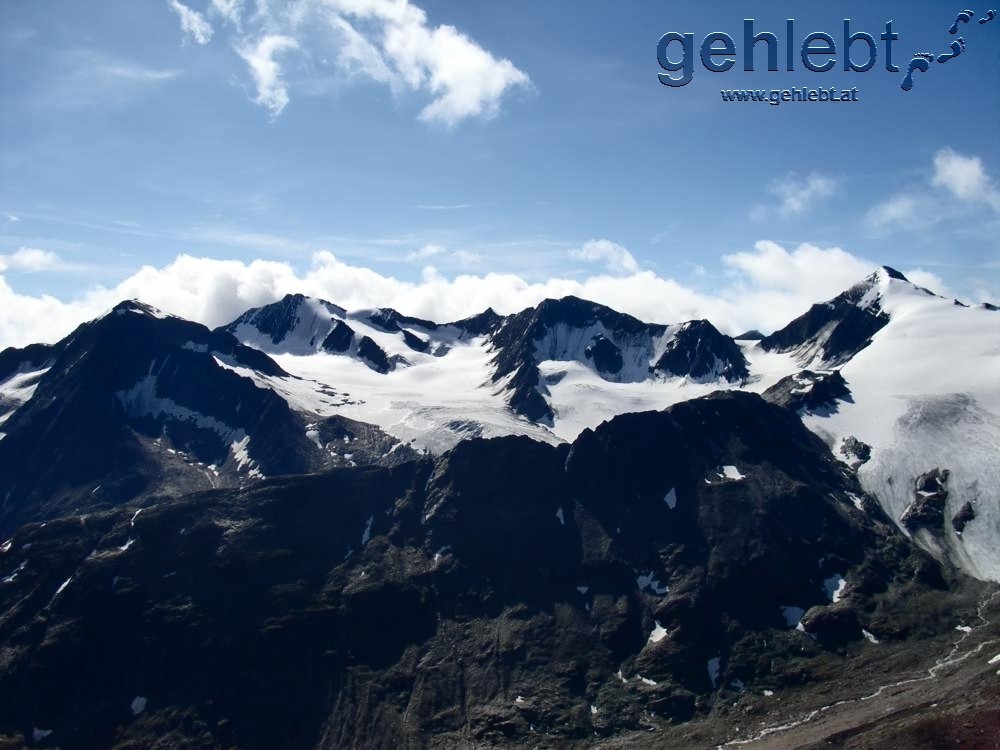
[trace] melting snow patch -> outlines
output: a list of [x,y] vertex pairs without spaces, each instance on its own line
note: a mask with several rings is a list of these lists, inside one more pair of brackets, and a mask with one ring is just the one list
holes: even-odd
[[643,677],[641,675],[637,677],[642,683],[651,686],[656,686],[658,683],[654,680]]
[[720,671],[721,663],[721,657],[714,657],[707,662],[707,670],[714,689],[716,687]]
[[840,574],[836,574],[823,581],[823,587],[826,594],[832,603],[839,602],[843,594],[846,587],[846,581]]
[[367,521],[366,526],[363,533],[361,541],[361,546],[365,546],[369,542],[371,538],[371,533],[374,520],[374,515],[371,515]]
[[0,553],[5,553],[9,552],[12,546],[12,539],[9,539],[0,546]]
[[873,644],[878,644],[881,642],[872,633],[867,630],[862,629],[862,633],[867,640]]
[[576,586],[576,590],[582,595],[586,595],[589,591],[589,587],[584,585]]
[[734,679],[731,683],[732,688],[739,692],[743,692],[745,688],[745,685],[743,681],[739,679]]
[[130,705],[131,710],[134,716],[141,714],[145,709],[147,705],[147,698],[140,696],[136,696],[133,700]]
[[34,728],[32,734],[32,738],[34,742],[39,742],[43,740],[52,734],[52,730],[38,729],[40,728]]
[[591,705],[590,708],[591,715],[595,715],[598,714],[599,710],[596,705]]
[[800,623],[806,611],[801,608],[793,606],[782,606],[780,609],[788,627],[793,628],[797,627]]
[[323,450],[324,446],[321,441],[319,432],[314,424],[309,424],[304,435],[321,450]]
[[955,630],[968,634],[972,632],[972,627],[964,625],[959,625],[961,626],[956,626]]
[[441,559],[441,557],[450,552],[452,548],[449,544],[440,548],[435,554],[433,560],[435,564]]
[[661,625],[659,621],[655,621],[655,627],[649,637],[648,642],[651,643],[657,643],[664,639],[667,635],[667,630]]
[[746,477],[734,466],[727,465],[722,467],[722,471],[718,474],[720,478],[732,481],[738,481],[743,479]]
[[55,593],[55,596],[57,596],[63,592],[71,582],[74,576],[71,576],[63,582],[58,588]]
[[623,683],[627,683],[628,681],[624,676],[621,669],[620,668],[616,674],[616,677]]
[[15,570],[14,572],[0,580],[0,583],[6,584],[11,583],[16,580],[18,574],[26,568],[27,564],[27,560],[24,560]]
[[665,502],[671,510],[676,509],[677,502],[676,489],[672,487],[666,495],[664,499]]
[[118,547],[119,551],[125,552],[137,541],[133,538],[129,538],[125,544]]
[[563,509],[560,507],[555,514],[560,523],[565,526],[565,518]]
[[862,499],[856,495],[852,493],[848,493],[848,497],[849,497],[853,504],[859,511],[864,512],[864,507]]
[[515,704],[516,704],[520,705],[525,703],[525,700],[523,696],[519,695],[518,695],[515,700]]
[[774,695],[774,691],[766,689],[763,692],[764,697],[771,697]]
[[992,665],[1000,663],[1000,654],[998,654],[988,661],[988,665]]
[[652,571],[640,575],[635,579],[640,590],[648,588],[654,593],[658,595],[663,595],[669,593],[669,586],[661,584]]

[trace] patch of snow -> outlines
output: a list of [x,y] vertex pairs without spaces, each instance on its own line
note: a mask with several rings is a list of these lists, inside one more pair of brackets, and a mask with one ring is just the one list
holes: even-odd
[[658,579],[653,571],[648,571],[637,576],[636,583],[640,590],[644,589],[648,589],[654,593],[661,596],[669,593],[669,586],[662,584]]
[[576,586],[576,590],[582,595],[586,595],[589,591],[589,587],[584,585]]
[[990,659],[988,662],[989,665],[992,665],[1000,663],[1000,654],[997,654],[997,655]]
[[134,538],[131,538],[126,541],[126,543],[118,548],[118,550],[123,552],[128,550],[136,541]]
[[520,695],[517,695],[515,699],[515,704],[520,705],[524,704],[526,702],[524,697]]
[[363,532],[361,540],[361,547],[365,546],[371,539],[371,533],[374,520],[374,515],[371,515],[367,521],[366,526]]
[[434,554],[433,561],[435,564],[446,554],[450,552],[452,548],[451,545],[446,545],[442,547]]
[[716,687],[721,667],[721,657],[712,657],[707,664],[707,669],[713,688]]
[[972,627],[964,625],[955,626],[955,630],[968,634],[972,632]]
[[32,738],[34,742],[39,742],[43,740],[52,734],[52,730],[41,729],[37,728],[33,728],[32,734]]
[[657,643],[663,640],[667,636],[668,632],[660,623],[659,621],[655,621],[655,627],[648,639],[648,643]]
[[664,501],[668,506],[671,510],[676,509],[677,503],[676,488],[671,488],[664,498]]
[[722,471],[717,475],[721,478],[730,481],[740,481],[746,477],[738,470],[736,466],[727,465],[722,467]]
[[591,715],[596,715],[600,712],[597,706],[592,704],[590,708]]
[[140,696],[136,696],[130,704],[130,708],[134,716],[141,714],[146,709],[147,703],[147,698]]
[[766,688],[763,692],[763,696],[766,697],[773,697],[774,695],[774,691],[767,689]]
[[805,613],[805,610],[799,607],[791,606],[782,606],[780,608],[783,616],[788,627],[793,628],[798,627]]
[[863,629],[862,632],[864,636],[870,643],[875,644],[879,644],[880,642],[875,635],[867,630]]
[[12,538],[4,542],[0,547],[0,553],[5,553],[9,552],[12,546]]
[[141,508],[137,510],[132,516],[130,522],[130,526],[135,527],[135,522],[137,518],[142,512],[145,508]]
[[55,593],[55,597],[59,595],[66,589],[73,579],[73,576],[71,576],[63,582],[58,588]]
[[651,686],[657,686],[658,684],[657,682],[651,679],[643,677],[639,674],[637,677],[639,681],[646,685]]
[[565,526],[565,521],[564,512],[561,506],[555,514],[561,525]]
[[823,581],[823,588],[826,595],[832,603],[836,603],[840,601],[846,588],[846,581],[840,574],[836,574]]

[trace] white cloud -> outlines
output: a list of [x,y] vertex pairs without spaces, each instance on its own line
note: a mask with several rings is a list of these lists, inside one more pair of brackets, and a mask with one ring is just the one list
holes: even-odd
[[811,174],[804,178],[800,178],[794,173],[790,173],[770,185],[769,192],[778,199],[777,205],[758,205],[751,212],[751,218],[760,221],[765,220],[775,214],[785,218],[802,214],[813,207],[818,201],[835,194],[838,182],[833,178],[816,173]]
[[[508,59],[497,57],[452,25],[431,25],[424,10],[406,0],[258,0],[255,13],[245,19],[241,0],[212,0],[212,12],[231,23],[232,45],[249,66],[257,88],[256,101],[276,117],[288,103],[289,93],[274,55],[290,48],[301,48],[304,74],[297,80],[303,91],[326,91],[326,87],[316,84],[316,61],[326,64],[329,57],[343,76],[349,79],[365,78],[390,87],[394,93],[415,92],[430,98],[419,113],[420,120],[451,127],[468,118],[492,118],[499,112],[503,98],[513,89],[531,87],[531,79]],[[212,38],[212,27],[200,14],[175,0],[167,0],[180,17],[184,33],[203,45]]]
[[866,214],[865,221],[869,228],[877,232],[911,227],[915,222],[921,221],[923,202],[918,198],[911,195],[903,194],[891,198],[886,201],[871,208]]
[[984,169],[982,161],[979,157],[961,155],[948,147],[937,152],[934,158],[932,184],[938,187],[943,187],[959,200],[985,203],[996,211],[1000,211],[1000,190]]
[[570,256],[579,260],[603,263],[610,272],[617,274],[636,274],[639,270],[639,264],[631,253],[625,248],[615,243],[605,239],[587,242],[579,249],[570,251]]
[[405,260],[412,262],[420,260],[424,260],[432,257],[444,254],[447,249],[439,245],[428,244],[415,251],[408,253]]
[[403,259],[408,262],[421,262],[434,258],[447,263],[452,263],[463,266],[477,265],[484,261],[484,256],[467,250],[450,251],[444,246],[432,244],[428,244],[413,252],[409,252]]
[[46,250],[28,247],[22,247],[12,254],[0,255],[0,273],[7,269],[34,272],[64,269],[65,265],[56,253]]
[[168,0],[168,5],[179,17],[182,31],[186,38],[192,39],[196,44],[203,45],[209,43],[213,35],[213,28],[201,13],[185,5],[177,0]]
[[[534,284],[513,273],[459,274],[449,278],[429,266],[418,281],[406,281],[342,261],[326,250],[314,254],[310,268],[299,272],[288,263],[258,260],[249,263],[181,255],[163,268],[146,266],[114,287],[96,287],[75,300],[64,302],[52,297],[17,294],[0,272],[0,347],[57,340],[81,323],[104,312],[122,299],[140,298],[167,311],[213,326],[227,323],[250,307],[269,303],[288,293],[297,292],[323,298],[352,309],[389,305],[405,313],[442,322],[467,317],[491,306],[502,313],[513,313],[546,299],[572,294],[596,301],[651,322],[667,323],[706,318],[726,332],[737,333],[754,327],[766,331],[782,326],[815,303],[834,296],[873,271],[876,265],[840,249],[802,245],[789,250],[773,242],[761,241],[752,250],[723,257],[730,276],[720,279],[715,293],[700,292],[648,270],[625,275],[602,274],[581,279],[553,278]],[[913,279],[938,292],[938,280],[918,269]],[[599,242],[585,244],[600,248]]]
[[211,0],[212,9],[221,17],[225,20],[239,27],[242,18],[243,6],[243,0]]
[[248,44],[237,48],[237,52],[247,63],[253,76],[257,92],[255,102],[268,110],[272,117],[278,117],[288,103],[289,99],[286,85],[282,77],[282,68],[276,57],[284,51],[297,49],[299,45],[293,38],[281,35],[265,35],[254,43]]

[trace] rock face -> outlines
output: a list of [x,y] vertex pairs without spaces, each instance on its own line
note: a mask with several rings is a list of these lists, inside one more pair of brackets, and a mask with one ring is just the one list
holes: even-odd
[[[139,504],[22,527],[0,550],[0,644],[0,737],[30,739],[35,728],[50,732],[44,741],[62,748],[174,746],[215,748],[342,747],[578,746],[641,728],[649,721],[694,720],[746,689],[788,689],[808,683],[846,658],[833,650],[891,622],[899,633],[922,618],[914,603],[944,595],[942,572],[882,517],[857,510],[850,498],[861,490],[794,414],[750,394],[732,393],[683,403],[664,412],[624,415],[580,436],[572,445],[552,446],[517,437],[467,441],[440,458],[417,458],[395,466],[347,468]],[[791,606],[805,613],[821,639],[796,630],[786,613]],[[321,443],[354,426],[325,426]],[[844,580],[832,605],[830,580]]]
[[873,336],[889,322],[889,315],[881,309],[877,288],[882,277],[903,281],[908,281],[900,272],[886,266],[864,281],[825,303],[813,305],[810,310],[781,329],[761,340],[761,346],[765,351],[795,352],[802,364],[826,367],[841,365],[870,344]]
[[290,379],[268,355],[240,344],[229,334],[166,315],[140,303],[122,303],[103,318],[82,326],[58,346],[21,354],[5,352],[7,363],[19,359],[21,369],[42,360],[33,397],[2,423],[5,436],[0,442],[0,532],[9,533],[28,520],[43,520],[72,512],[86,513],[150,495],[174,495],[214,487],[239,485],[263,476],[302,473],[338,464],[338,460],[306,435],[306,423],[271,387],[261,387],[249,376],[281,383]]
[[901,516],[900,521],[907,529],[914,530],[920,528],[925,528],[929,530],[942,530],[944,526],[945,510],[949,492],[947,485],[950,473],[948,470],[934,469],[916,478],[914,490],[914,500]]
[[798,412],[803,411],[811,413],[836,411],[838,401],[846,401],[851,399],[850,390],[842,374],[838,371],[818,374],[809,370],[804,370],[799,373],[785,378],[767,390],[763,395],[766,400]]
[[538,366],[543,360],[576,361],[588,366],[604,379],[613,382],[636,382],[655,377],[686,377],[698,381],[720,381],[739,383],[748,377],[747,363],[739,348],[732,339],[722,334],[707,321],[694,321],[678,326],[648,324],[604,306],[573,297],[547,301],[503,321],[490,339],[496,354],[493,382],[505,384],[510,394],[510,406],[515,412],[535,422],[550,423],[554,415],[545,398]]

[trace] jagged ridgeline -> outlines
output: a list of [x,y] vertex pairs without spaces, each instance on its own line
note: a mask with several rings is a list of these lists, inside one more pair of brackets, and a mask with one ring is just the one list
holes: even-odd
[[[753,724],[789,725],[837,695],[852,707],[861,690],[885,687],[897,672],[962,655],[954,637],[982,650],[993,625],[987,584],[1000,576],[1000,317],[988,306],[968,307],[915,286],[893,269],[884,269],[769,335],[752,332],[733,338],[706,321],[648,323],[577,297],[548,301],[510,316],[491,311],[442,324],[386,309],[348,311],[332,303],[292,294],[215,330],[128,301],[57,343],[0,351],[0,563],[0,735],[13,743],[58,747],[434,747],[574,745],[705,747],[731,740]],[[954,662],[987,669],[985,657]],[[974,694],[989,704],[989,682]]]

